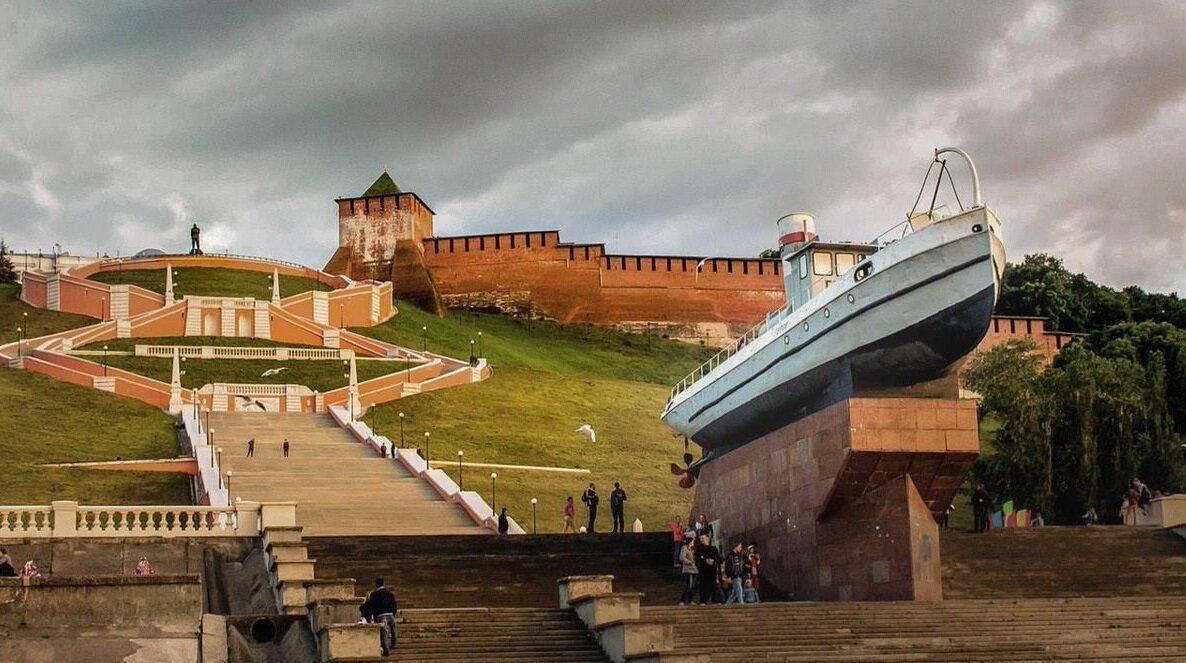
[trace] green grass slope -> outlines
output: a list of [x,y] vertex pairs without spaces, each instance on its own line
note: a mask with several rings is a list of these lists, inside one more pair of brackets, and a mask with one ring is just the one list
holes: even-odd
[[25,339],[34,338],[96,323],[98,320],[84,316],[61,313],[36,308],[19,301],[20,287],[14,284],[0,284],[0,342],[6,343],[18,341],[17,327],[25,329]]
[[[254,297],[258,299],[269,299],[271,295],[271,282],[267,273],[219,268],[175,267],[174,292],[176,296],[191,295],[241,297]],[[163,269],[151,270],[120,270],[97,273],[89,278],[93,280],[110,284],[133,284],[160,293],[165,291],[165,274]],[[329,287],[315,280],[303,277],[280,276],[280,291],[282,298],[311,290],[329,291]]]
[[[399,303],[400,314],[384,325],[354,331],[416,348],[423,346],[426,326],[428,350],[464,358],[481,331],[482,350],[494,367],[494,378],[483,383],[423,394],[380,406],[366,421],[375,420],[378,431],[398,441],[400,433],[398,412],[404,412],[404,446],[423,447],[425,431],[430,432],[429,456],[467,489],[479,491],[488,501],[492,498],[491,471],[496,472],[497,507],[504,507],[530,532],[532,523],[531,497],[537,498],[537,522],[540,533],[560,531],[564,498],[571,494],[576,500],[578,525],[583,523],[585,513],[578,496],[589,482],[595,482],[602,499],[597,530],[610,530],[609,494],[614,481],[621,482],[629,497],[626,512],[628,524],[639,516],[648,530],[662,529],[676,513],[686,518],[693,493],[679,488],[667,467],[683,453],[682,443],[659,418],[671,385],[712,354],[702,347],[602,329],[455,311],[443,319],[428,315],[408,303]],[[588,475],[477,467],[470,462],[591,469]],[[599,434],[594,444],[574,430],[586,422]],[[457,451],[464,450],[464,460],[459,472]]]
[[141,473],[38,467],[44,463],[142,459],[177,456],[179,451],[173,428],[174,419],[157,408],[100,391],[63,383],[43,376],[0,367],[0,401],[6,405],[0,423],[0,504],[47,504],[54,499],[74,499],[87,504],[188,504],[191,500],[188,476],[159,473]]

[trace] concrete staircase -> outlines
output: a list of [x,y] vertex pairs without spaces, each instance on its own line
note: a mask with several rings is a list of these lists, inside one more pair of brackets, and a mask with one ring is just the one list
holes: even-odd
[[[325,578],[355,578],[358,582],[356,592],[359,596],[369,591],[375,577],[383,577],[395,590],[402,608],[468,608],[475,607],[556,608],[556,579],[567,576],[598,574],[615,575],[616,585],[626,591],[645,593],[645,603],[676,604],[681,590],[679,572],[671,566],[670,534],[657,534],[535,535],[481,538],[455,536],[413,537],[319,537],[306,539],[310,556],[318,559],[317,574]],[[782,597],[773,587],[763,596]]]
[[[450,534],[485,534],[489,531],[476,526],[461,507],[443,501],[425,482],[410,475],[391,459],[378,457],[370,448],[356,442],[351,435],[336,426],[327,415],[295,414],[217,412],[209,414],[216,445],[221,448],[222,473],[233,472],[230,483],[232,498],[268,502],[297,501],[297,521],[304,529],[304,536],[352,536],[368,534],[399,535]],[[255,438],[255,456],[246,458],[247,439]],[[283,458],[282,443],[286,436],[291,445],[290,457]]]
[[390,659],[375,659],[406,662],[461,663],[477,662],[499,663],[608,662],[592,635],[570,610],[539,608],[524,609],[502,608],[442,610],[402,610],[398,627],[398,645]]
[[1106,526],[1102,527],[1052,527],[1032,529],[1007,529],[980,535],[960,531],[942,530],[941,554],[945,598],[1019,598],[1153,596],[1186,596],[1186,541],[1165,529]]
[[906,662],[911,661],[941,662],[1006,661],[1013,663],[1058,660],[1101,661],[1186,661],[1186,598],[1127,598],[1101,599],[1031,599],[994,601],[954,600],[931,603],[912,602],[763,604],[739,606],[642,606],[641,621],[672,624],[676,653],[708,653],[712,662],[807,661],[826,663]]

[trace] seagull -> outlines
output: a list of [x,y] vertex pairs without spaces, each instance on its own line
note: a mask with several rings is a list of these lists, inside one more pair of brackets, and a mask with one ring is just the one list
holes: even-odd
[[575,432],[581,433],[589,438],[591,442],[596,442],[596,434],[593,428],[588,424],[582,424]]
[[279,367],[266,370],[260,377],[271,377],[279,374],[287,369],[287,367]]
[[266,411],[266,407],[260,401],[241,395],[234,396],[241,405],[242,406],[235,409],[257,409],[260,411]]

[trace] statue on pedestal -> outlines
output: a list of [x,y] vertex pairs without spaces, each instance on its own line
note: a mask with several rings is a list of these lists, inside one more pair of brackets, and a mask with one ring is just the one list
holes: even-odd
[[192,255],[201,255],[203,253],[200,247],[200,229],[195,222],[190,231],[192,247],[190,253]]

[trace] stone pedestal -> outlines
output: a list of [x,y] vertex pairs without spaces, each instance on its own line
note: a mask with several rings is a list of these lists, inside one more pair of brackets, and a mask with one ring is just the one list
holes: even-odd
[[851,398],[762,437],[705,465],[700,472],[693,512],[721,522],[719,534],[729,546],[733,541],[757,541],[763,557],[762,577],[800,600],[935,600],[941,598],[938,540],[934,517],[952,503],[957,490],[979,453],[975,401],[928,398]]

